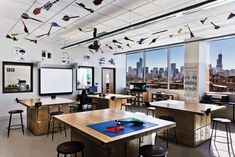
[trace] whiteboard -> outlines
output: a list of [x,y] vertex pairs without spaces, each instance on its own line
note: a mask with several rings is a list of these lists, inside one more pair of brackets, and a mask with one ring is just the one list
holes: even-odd
[[40,87],[39,90],[40,95],[61,94],[71,94],[73,91],[73,69],[71,68],[67,69],[51,68],[41,68],[39,71],[39,82],[40,80],[39,87]]

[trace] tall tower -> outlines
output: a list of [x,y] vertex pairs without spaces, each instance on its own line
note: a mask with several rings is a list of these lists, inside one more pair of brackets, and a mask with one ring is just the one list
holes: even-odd
[[143,59],[141,58],[139,58],[139,62],[137,62],[137,77],[142,77],[143,67]]
[[222,53],[223,52],[219,51],[217,62],[216,69],[219,71],[223,70],[222,57]]

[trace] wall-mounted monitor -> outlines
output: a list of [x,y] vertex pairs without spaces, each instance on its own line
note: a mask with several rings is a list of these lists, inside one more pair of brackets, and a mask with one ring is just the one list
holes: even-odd
[[73,69],[71,68],[43,68],[39,69],[39,94],[42,95],[48,95],[65,94],[72,94],[73,90]]

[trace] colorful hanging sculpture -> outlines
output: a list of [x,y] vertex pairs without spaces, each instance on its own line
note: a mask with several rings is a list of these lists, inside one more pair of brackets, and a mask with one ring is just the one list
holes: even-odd
[[27,40],[36,44],[37,44],[37,40],[35,39],[24,38]]
[[27,27],[23,20],[21,19],[22,22],[24,27],[24,32],[29,34],[29,32]]
[[130,48],[131,48],[130,44],[128,43],[125,45]]
[[79,18],[81,16],[71,16],[65,15],[62,19],[62,20],[67,21],[68,21],[73,18]]
[[158,37],[154,38],[153,38],[151,42],[150,41],[149,45],[153,43],[155,43],[158,38]]
[[214,29],[217,29],[215,30],[220,29],[220,26],[216,25],[212,22],[211,23],[214,27]]
[[19,33],[11,33],[12,34],[10,35],[14,37],[19,35]]
[[84,9],[90,12],[91,13],[95,12],[94,11],[93,9],[89,8],[88,8],[82,3],[77,3],[77,2],[75,3]]
[[190,33],[190,38],[194,38],[195,37],[189,26],[190,25],[186,25],[186,26],[188,29]]
[[31,17],[26,13],[24,13],[20,16],[24,19],[30,19],[38,22],[42,22],[42,21]]
[[115,44],[124,44],[114,39],[113,40],[112,42]]
[[107,44],[105,46],[112,50],[113,50],[113,47]]
[[228,17],[227,20],[232,18],[235,17],[235,13],[233,13],[231,12]]
[[19,40],[15,37],[12,37],[8,34],[7,33],[6,38],[11,39],[14,41],[15,41]]
[[87,47],[91,50],[95,50],[97,53],[98,51],[99,50],[101,45],[100,44],[97,39],[96,41],[95,39],[94,43],[91,44]]
[[136,42],[141,45],[142,43],[143,45],[143,42],[147,39],[149,38],[142,38],[138,41]]
[[125,35],[124,39],[130,41],[135,42],[135,41],[131,39],[126,36]]
[[200,21],[203,25],[207,19],[207,17],[201,20]]
[[101,4],[103,0],[94,0],[93,3],[95,5],[100,5]]
[[54,4],[58,2],[60,0],[54,0],[56,1],[52,2],[49,1],[41,7],[36,8],[33,10],[33,14],[36,15],[40,14],[41,13],[41,9],[44,9],[48,11],[49,9],[50,11],[50,9],[53,5]]

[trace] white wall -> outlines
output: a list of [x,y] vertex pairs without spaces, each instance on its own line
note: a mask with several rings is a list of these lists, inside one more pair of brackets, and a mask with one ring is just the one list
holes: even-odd
[[[44,48],[52,52],[52,60],[49,64],[61,64],[61,59],[62,55],[61,52],[67,52],[71,53],[71,59],[72,63],[78,63],[78,65],[86,65],[82,56],[86,54],[91,55],[92,59],[89,65],[95,67],[95,83],[98,83],[99,87],[101,84],[101,66],[99,66],[98,61],[99,57],[103,56],[107,59],[114,58],[117,64],[114,66],[107,64],[103,66],[108,67],[112,67],[116,68],[116,73],[117,71],[116,78],[117,82],[116,83],[116,92],[118,93],[122,92],[125,87],[126,83],[125,70],[125,66],[126,60],[125,55],[114,55],[110,52],[106,52],[103,54],[99,53],[95,54],[90,53],[87,48],[76,47],[68,50],[63,50],[59,49],[64,45],[58,45],[54,44],[44,43],[40,41],[36,44],[30,42],[23,39],[15,42],[9,39],[4,38],[0,37],[0,76],[0,81],[2,85],[2,61],[13,61],[13,51],[14,47],[20,47],[26,50],[27,58],[26,62],[31,62],[36,63],[37,61],[41,61],[41,53]],[[21,105],[13,102],[16,97],[20,99],[31,98],[35,98],[39,97],[38,92],[38,69],[35,63],[33,70],[33,92],[27,93],[2,93],[2,86],[1,84],[0,99],[0,119],[9,118],[8,111],[14,109],[25,109],[25,107]],[[73,94],[69,95],[61,95],[61,97],[66,97],[71,98],[75,96],[78,92],[76,89],[76,85],[74,81]],[[74,69],[74,80],[76,79],[76,74]]]

